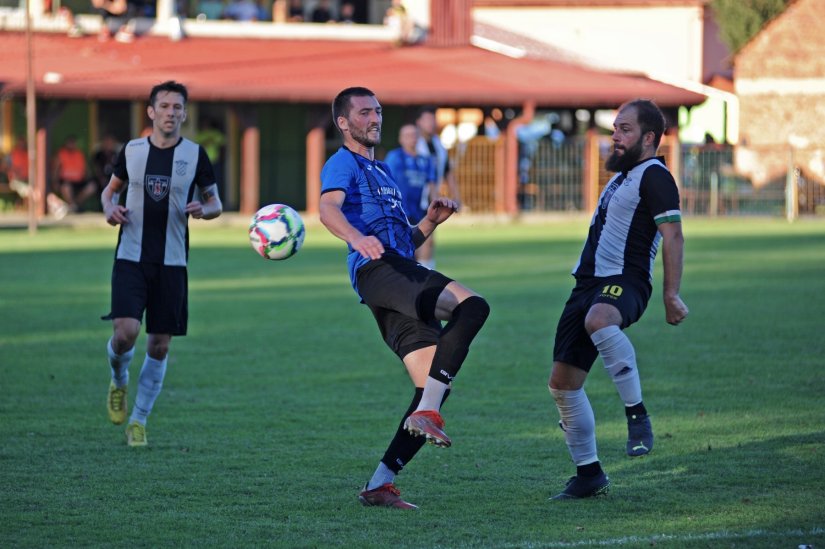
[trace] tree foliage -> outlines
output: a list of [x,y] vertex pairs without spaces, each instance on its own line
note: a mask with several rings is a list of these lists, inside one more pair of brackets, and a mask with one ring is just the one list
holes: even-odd
[[750,40],[762,27],[768,21],[783,11],[792,0],[712,0],[711,6],[720,29],[720,36],[732,51],[736,52]]

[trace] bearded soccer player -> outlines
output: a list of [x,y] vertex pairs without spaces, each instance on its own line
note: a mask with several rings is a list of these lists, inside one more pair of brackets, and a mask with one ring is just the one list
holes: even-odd
[[424,217],[417,225],[411,226],[403,208],[403,197],[386,164],[374,159],[374,148],[381,140],[382,108],[374,93],[362,86],[342,90],[333,102],[333,122],[343,136],[343,145],[326,163],[321,174],[320,219],[330,232],[348,244],[348,268],[353,289],[372,312],[384,340],[404,365],[414,386],[413,397],[378,467],[359,495],[362,505],[414,509],[415,505],[402,499],[394,483],[395,477],[427,441],[439,447],[450,447],[451,441],[444,431],[444,423],[440,410],[452,382],[469,352],[469,346],[482,327],[489,313],[487,301],[470,289],[438,272],[427,268],[415,261],[414,252],[458,207],[454,201],[443,197],[431,201]]
[[652,292],[653,264],[661,241],[663,248],[663,298],[667,323],[677,325],[687,317],[688,309],[679,295],[682,271],[684,243],[677,186],[662,157],[655,157],[665,126],[664,115],[652,101],[639,99],[621,105],[614,123],[613,152],[606,162],[606,169],[616,172],[601,194],[580,259],[573,271],[576,284],[563,310],[556,331],[552,372],[549,381],[549,388],[558,409],[566,443],[576,467],[576,473],[553,499],[576,499],[606,494],[611,484],[597,457],[594,414],[583,387],[588,372],[599,354],[624,403],[628,427],[627,455],[634,456],[646,455],[653,447],[652,425],[643,401],[634,347],[623,330],[641,318]]
[[[167,357],[172,336],[186,336],[188,313],[188,218],[211,219],[218,217],[222,211],[213,168],[203,147],[180,136],[181,125],[186,119],[187,88],[179,82],[167,81],[151,89],[147,113],[152,122],[152,133],[147,137],[131,140],[119,153],[112,176],[101,196],[104,215],[110,225],[120,225],[112,276],[111,311],[104,319],[113,320],[113,334],[107,345],[111,377],[107,405],[110,420],[116,425],[126,422],[129,369],[144,313],[146,317],[147,353],[139,375],[136,397],[126,432],[127,444],[132,447],[147,446],[146,422],[162,386],[167,366]],[[119,194],[127,190],[125,205],[120,205]]]

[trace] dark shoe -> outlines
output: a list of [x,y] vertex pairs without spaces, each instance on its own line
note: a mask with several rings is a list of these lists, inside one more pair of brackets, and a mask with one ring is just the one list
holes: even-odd
[[608,493],[610,485],[609,477],[602,471],[600,474],[594,477],[590,477],[574,476],[569,479],[564,490],[560,493],[552,497],[552,500],[579,499],[604,495]]
[[438,447],[450,447],[452,442],[443,430],[444,424],[444,420],[438,411],[432,410],[423,410],[414,412],[404,421],[404,428],[412,434],[416,436],[425,436],[428,442]]
[[403,509],[419,509],[416,505],[412,504],[401,499],[399,490],[391,483],[386,483],[372,490],[366,490],[366,484],[364,489],[358,496],[359,501],[365,506],[374,506],[389,507]]
[[628,417],[628,439],[626,447],[627,456],[636,457],[648,454],[653,448],[654,437],[650,420],[649,415],[646,414],[642,415],[635,415]]

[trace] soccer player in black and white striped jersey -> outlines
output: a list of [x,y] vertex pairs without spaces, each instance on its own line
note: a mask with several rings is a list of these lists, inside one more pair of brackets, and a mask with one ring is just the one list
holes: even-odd
[[577,471],[562,492],[552,499],[575,499],[605,494],[611,485],[600,464],[597,454],[593,411],[583,388],[586,376],[599,354],[624,403],[628,426],[627,455],[642,456],[653,448],[653,430],[643,401],[634,347],[623,330],[641,318],[652,292],[653,265],[659,244],[663,244],[663,298],[667,322],[675,326],[685,319],[689,311],[679,294],[682,273],[684,244],[677,186],[663,159],[655,156],[665,127],[664,115],[652,101],[640,99],[621,105],[614,123],[613,152],[606,163],[607,169],[616,173],[601,194],[580,259],[573,271],[576,283],[561,315],[556,332],[552,372],[548,383],[561,418],[560,424]]
[[[186,118],[187,88],[180,83],[168,81],[153,87],[146,112],[153,123],[151,136],[132,140],[123,147],[116,162],[111,179],[101,195],[104,215],[109,224],[120,226],[112,276],[111,312],[103,318],[113,320],[113,334],[107,346],[112,377],[107,402],[109,417],[114,424],[126,422],[128,370],[144,314],[146,315],[147,353],[140,373],[135,401],[126,434],[128,446],[145,446],[147,442],[145,428],[146,420],[161,389],[166,370],[168,351],[172,337],[186,335],[188,315],[187,300],[188,218],[211,219],[218,217],[222,211],[213,168],[203,147],[180,136],[181,126]],[[125,205],[119,202],[120,193],[126,189]]]

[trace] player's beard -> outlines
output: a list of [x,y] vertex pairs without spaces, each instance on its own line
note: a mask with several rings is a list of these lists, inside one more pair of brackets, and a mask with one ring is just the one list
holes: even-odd
[[[360,144],[366,147],[374,147],[380,144],[381,138],[381,127],[376,125],[369,126],[364,132],[354,126],[350,125],[350,134],[353,139]],[[370,139],[369,132],[370,129],[377,129],[377,137]]]
[[628,149],[624,149],[623,154],[619,154],[619,151],[615,149],[605,162],[605,167],[608,171],[617,172],[627,171],[637,163],[641,157],[642,153],[642,139],[640,138],[635,144]]

